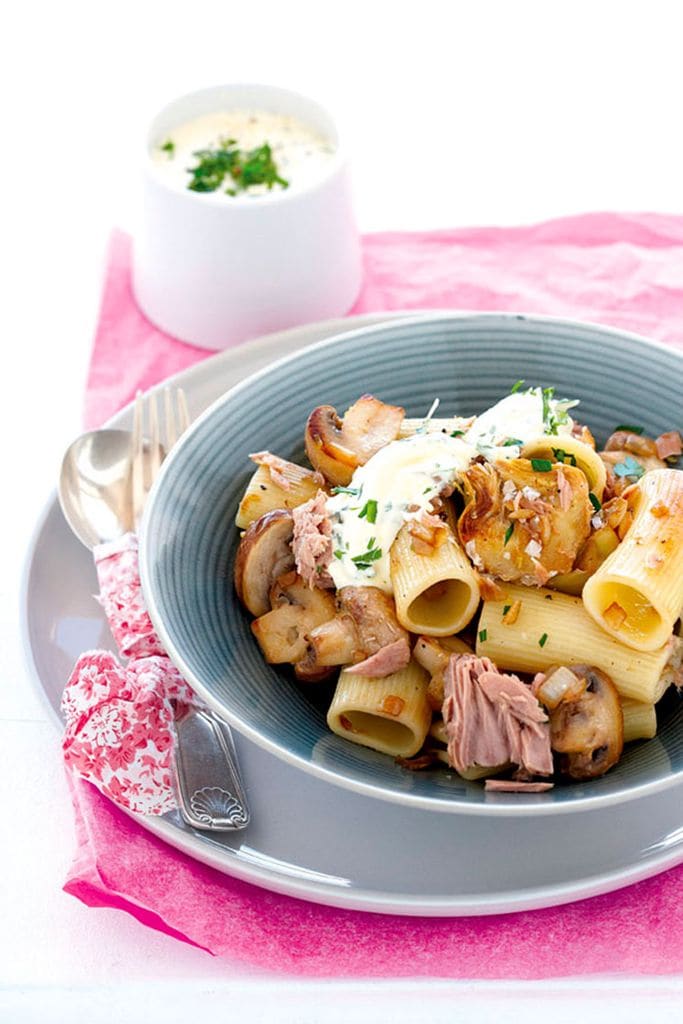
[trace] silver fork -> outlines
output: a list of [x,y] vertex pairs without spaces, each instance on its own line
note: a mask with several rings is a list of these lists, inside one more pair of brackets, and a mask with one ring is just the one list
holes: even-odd
[[140,390],[136,393],[131,448],[131,518],[134,525],[139,523],[148,494],[166,455],[190,424],[190,417],[185,395],[182,389],[165,387],[163,393],[163,423],[160,431],[158,407],[156,394],[152,393],[145,398]]
[[[243,828],[249,823],[249,815],[232,736],[227,724],[207,709],[190,708],[176,723],[176,773],[178,802],[184,820],[194,828],[212,831],[231,831]],[[164,459],[178,439],[190,424],[190,417],[184,392],[179,388],[165,388],[163,394],[163,414],[160,422],[156,395],[152,393],[145,398],[140,391],[136,395],[130,454],[130,516],[133,530],[139,525],[147,498]]]

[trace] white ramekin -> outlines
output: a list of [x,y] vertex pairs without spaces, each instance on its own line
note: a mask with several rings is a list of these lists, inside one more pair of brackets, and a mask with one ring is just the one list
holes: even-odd
[[[196,346],[219,350],[264,333],[345,314],[352,306],[360,288],[361,272],[360,242],[353,213],[348,163],[340,148],[337,129],[330,115],[317,102],[289,90],[258,84],[231,84],[200,90],[171,101],[153,120],[148,131],[141,221],[134,237],[132,283],[136,300],[146,317],[168,334]],[[330,139],[336,151],[322,175],[310,184],[257,197],[226,197],[212,193],[202,194],[168,184],[158,172],[150,154],[180,124],[204,114],[237,108],[262,110],[294,116]]]

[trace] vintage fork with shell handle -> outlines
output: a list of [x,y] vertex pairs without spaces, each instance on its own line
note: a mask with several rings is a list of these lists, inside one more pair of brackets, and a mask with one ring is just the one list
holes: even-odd
[[[63,459],[59,482],[59,500],[66,519],[76,536],[89,548],[137,529],[149,492],[165,457],[190,423],[186,398],[181,388],[165,388],[162,395],[162,411],[160,416],[156,394],[150,393],[146,398],[138,391],[135,402],[132,432],[106,429],[89,432],[76,439],[68,448]],[[176,787],[180,811],[186,823],[197,829],[209,831],[231,831],[244,828],[249,822],[249,814],[231,732],[227,724],[209,710],[190,708],[176,723]]]

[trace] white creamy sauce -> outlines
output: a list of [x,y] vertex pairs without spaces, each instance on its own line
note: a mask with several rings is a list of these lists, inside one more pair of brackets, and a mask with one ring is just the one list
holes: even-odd
[[[375,586],[391,594],[389,551],[401,527],[430,509],[430,501],[463,473],[474,458],[481,455],[489,461],[519,458],[521,446],[503,444],[511,439],[524,443],[542,436],[547,428],[541,390],[510,394],[479,416],[461,439],[442,433],[428,433],[426,420],[424,432],[387,444],[354,473],[350,485],[327,500],[326,507],[332,526],[333,557],[328,569],[337,589],[351,585]],[[546,414],[562,421],[557,427],[558,434],[571,433],[572,421],[565,413],[575,402],[546,400]]]
[[[546,432],[543,397],[540,388],[528,391],[510,394],[480,415],[464,436],[464,440],[489,461],[519,458],[522,445],[541,436]],[[547,402],[550,411],[556,418],[574,404],[551,399]],[[559,425],[557,429],[558,434],[571,433],[572,421],[567,417],[567,422]],[[519,441],[523,444],[504,444],[512,439]]]
[[[270,191],[266,185],[253,185],[238,195],[253,196],[277,193],[303,187],[321,177],[336,151],[331,140],[319,134],[297,118],[258,110],[233,110],[206,114],[178,126],[165,137],[158,139],[150,152],[157,172],[169,184],[185,190],[193,177],[188,171],[198,163],[194,153],[199,150],[216,148],[233,138],[240,150],[249,151],[269,143],[278,175],[290,183],[287,190],[276,184]],[[226,179],[226,184],[214,192],[197,194],[224,195],[227,201],[233,198],[225,192],[232,183],[232,179]],[[171,143],[167,151],[162,147]]]
[[333,559],[328,569],[337,589],[350,585],[369,585],[391,592],[389,561],[390,548],[404,523],[417,517],[428,508],[430,501],[468,465],[472,456],[472,449],[460,439],[439,433],[423,433],[390,443],[378,451],[367,463],[356,470],[349,488],[327,500],[326,505],[332,524]]

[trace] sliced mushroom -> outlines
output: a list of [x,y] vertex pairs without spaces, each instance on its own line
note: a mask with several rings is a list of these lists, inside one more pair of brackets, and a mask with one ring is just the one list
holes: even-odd
[[364,463],[382,447],[398,437],[404,414],[403,408],[388,405],[369,395],[364,395],[340,418],[335,408],[331,406],[320,406],[313,410],[308,419],[305,434],[306,452],[311,463],[331,483],[338,486],[348,485],[356,468]]
[[235,586],[239,599],[254,616],[264,615],[271,607],[269,595],[274,581],[294,567],[294,557],[291,546],[293,534],[293,519],[290,511],[279,509],[265,514],[251,524],[242,537],[235,561]]
[[614,451],[619,452],[627,452],[646,457],[658,457],[657,449],[654,439],[624,430],[617,430],[606,441],[604,450],[608,452]]
[[360,660],[365,656],[354,620],[349,614],[338,614],[332,619],[313,630],[309,637],[313,658],[318,666],[335,666],[349,664]]
[[341,589],[338,596],[340,610],[351,616],[357,628],[363,653],[366,657],[401,639],[409,640],[409,633],[398,622],[392,597],[378,588],[348,586]]
[[308,636],[316,627],[334,616],[335,608],[334,598],[327,591],[310,589],[295,572],[289,572],[275,581],[270,592],[271,610],[256,619],[251,627],[267,662],[274,664],[290,663],[295,665],[306,657],[308,645]]
[[413,653],[414,659],[428,671],[431,677],[427,692],[427,698],[432,708],[437,712],[441,709],[444,699],[444,673],[452,654],[473,654],[471,647],[457,636],[436,638],[429,636],[420,636],[415,645]]
[[580,780],[596,778],[602,775],[617,763],[623,750],[623,715],[617,690],[612,681],[606,674],[591,666],[583,665],[572,665],[569,669],[578,680],[585,680],[585,688],[576,699],[561,700],[554,710],[549,711],[552,750],[558,755],[558,765],[561,772],[573,779]]
[[369,676],[382,677],[405,666],[410,658],[410,634],[397,622],[394,603],[391,597],[376,587],[345,587],[338,593],[338,610],[334,617],[311,631],[305,665],[312,672],[332,666],[349,665],[361,672],[366,669]]
[[305,657],[294,668],[299,679],[306,682],[318,681],[327,677],[340,665],[352,663],[363,656],[359,646],[360,643],[355,624],[349,615],[337,615],[313,629],[307,636],[308,643]]

